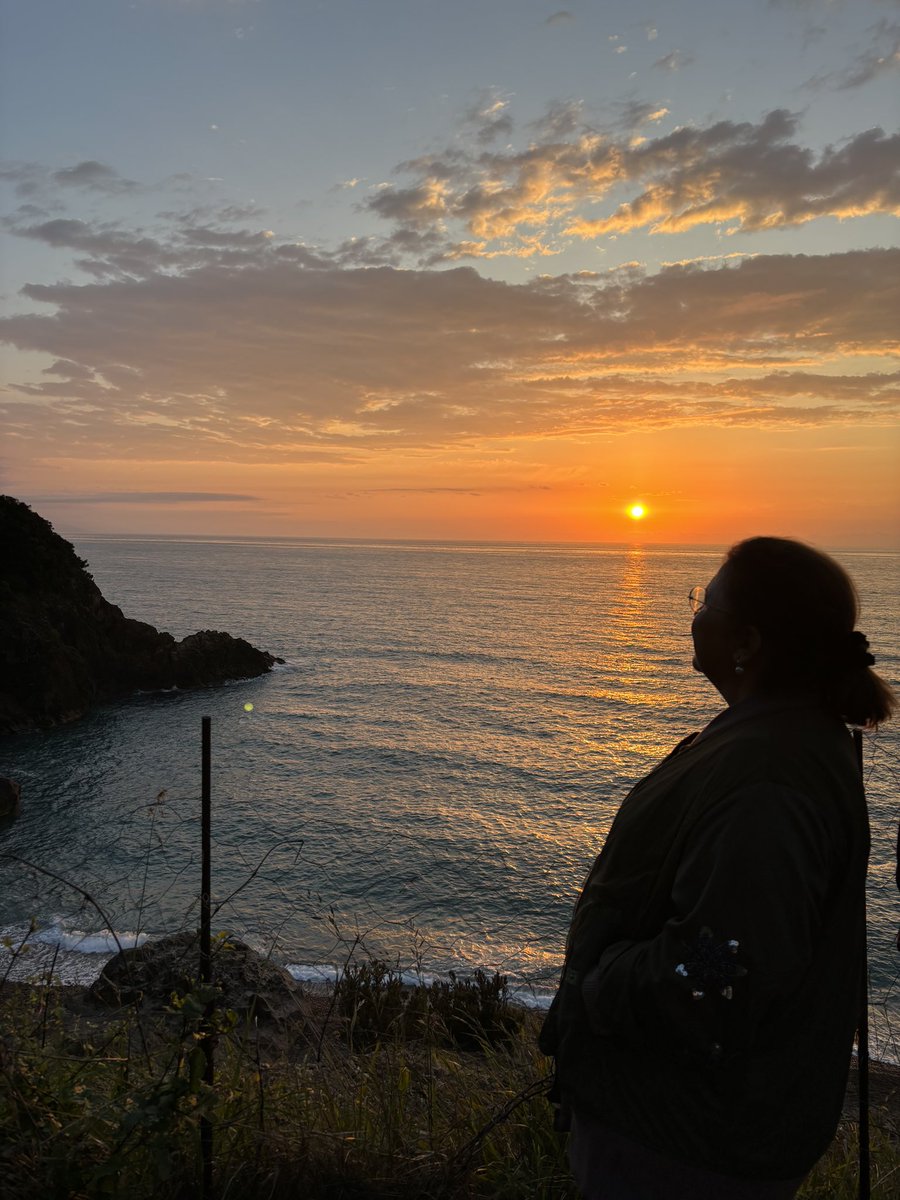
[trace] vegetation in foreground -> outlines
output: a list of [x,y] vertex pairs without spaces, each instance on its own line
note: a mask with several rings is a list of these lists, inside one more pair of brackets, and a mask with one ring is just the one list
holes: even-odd
[[[310,1200],[358,1200],[496,1198],[500,1200],[577,1200],[544,1096],[547,1063],[535,1048],[533,1016],[507,1004],[503,978],[483,976],[412,990],[381,963],[365,963],[349,968],[334,994],[312,997],[305,1017],[288,1027],[239,1022],[233,1013],[219,1010],[213,1019],[216,1069],[214,1085],[205,1084],[201,1026],[208,998],[199,989],[174,998],[168,1013],[151,1017],[136,1007],[101,1016],[84,1004],[76,990],[7,984],[0,989],[0,1177],[8,1200],[113,1198],[173,1200],[200,1195],[202,1126],[213,1134],[213,1194],[225,1200],[300,1197]],[[849,1119],[800,1194],[804,1200],[849,1200],[857,1195],[856,1129]],[[873,1106],[873,1198],[900,1199],[900,1147],[893,1103],[885,1095]]]

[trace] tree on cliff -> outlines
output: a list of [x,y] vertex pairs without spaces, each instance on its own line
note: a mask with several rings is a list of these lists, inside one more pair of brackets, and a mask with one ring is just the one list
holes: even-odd
[[146,623],[127,618],[118,607],[106,601],[71,544],[54,532],[51,524],[14,497],[0,496],[0,734],[77,718],[94,704],[115,700],[137,690],[198,687],[264,674],[278,659],[240,639],[218,631],[200,631],[180,641]]

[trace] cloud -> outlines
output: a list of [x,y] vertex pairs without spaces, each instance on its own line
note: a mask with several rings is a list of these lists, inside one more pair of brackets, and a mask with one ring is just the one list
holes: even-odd
[[547,17],[544,23],[550,25],[568,21],[574,19],[573,13],[568,10],[558,10]]
[[0,164],[0,181],[12,184],[16,195],[20,197],[34,197],[39,195],[49,178],[49,173],[45,167],[40,164],[31,162],[6,162]]
[[477,142],[485,146],[501,136],[511,135],[514,127],[507,100],[501,98],[495,90],[490,89],[482,92],[478,100],[464,113],[463,126],[474,132]]
[[847,68],[840,78],[837,86],[843,90],[862,86],[881,76],[900,69],[900,24],[883,21],[879,23],[873,45],[857,57],[854,63]]
[[93,371],[81,364],[68,360],[57,359],[48,367],[43,370],[43,374],[57,375],[69,380],[93,379]]
[[228,224],[260,219],[265,213],[265,208],[253,202],[244,204],[196,205],[188,209],[175,209],[163,210],[157,214],[160,219],[174,222],[180,225],[191,225],[207,223],[213,224]]
[[814,76],[803,85],[806,89],[819,90],[824,88],[846,90],[858,88],[900,69],[900,23],[883,19],[871,28],[872,39],[868,47],[856,55],[852,62],[840,70],[835,70]]
[[626,131],[633,132],[650,123],[657,123],[669,114],[669,109],[662,105],[632,99],[615,105],[621,114],[618,126]]
[[[272,231],[225,228],[220,225],[194,223],[188,217],[182,220],[162,239],[106,222],[91,223],[72,218],[59,218],[32,224],[15,217],[5,222],[7,228],[17,236],[42,242],[51,247],[71,249],[77,252],[76,264],[87,273],[99,278],[110,276],[145,278],[163,270],[216,263],[237,263],[251,261],[267,248],[273,237]],[[312,264],[318,260],[316,255],[302,247],[281,247],[282,253]]]
[[838,149],[828,147],[817,157],[788,140],[795,121],[786,112],[774,112],[759,126],[721,122],[704,131],[684,129],[635,149],[633,178],[651,177],[651,182],[636,198],[621,205],[608,217],[576,222],[569,228],[581,236],[646,228],[654,232],[676,233],[701,225],[731,223],[733,228],[755,231],[799,225],[821,217],[852,218],[874,213],[900,213],[900,134],[887,136],[878,127],[855,136]]
[[71,218],[58,218],[36,224],[24,224],[14,221],[6,222],[7,227],[18,236],[42,242],[54,248],[67,248],[77,252],[76,264],[87,273],[99,277],[111,275],[148,276],[163,268],[174,266],[180,262],[180,255],[156,239],[126,230],[111,224],[94,224]]
[[681,69],[690,64],[694,61],[693,56],[680,50],[676,49],[661,57],[653,63],[653,67],[661,70],[673,72]]
[[[22,350],[46,354],[52,363],[42,378],[10,387],[0,405],[5,427],[20,451],[45,459],[82,457],[133,461],[352,462],[394,447],[416,450],[527,438],[550,438],[645,426],[688,425],[795,426],[888,421],[900,402],[899,375],[872,371],[869,363],[896,350],[895,312],[900,308],[900,250],[871,250],[819,256],[761,255],[750,259],[676,264],[649,275],[636,264],[613,272],[549,276],[518,286],[484,278],[467,266],[437,271],[340,265],[268,239],[230,257],[196,261],[192,247],[182,238],[165,249],[185,264],[140,277],[28,286],[26,295],[47,312],[19,314],[0,321],[0,336]],[[853,359],[865,358],[866,370],[854,374]]]
[[[45,210],[64,211],[74,202],[87,197],[97,204],[107,204],[127,198],[166,192],[197,197],[208,196],[222,180],[214,177],[199,177],[182,171],[154,181],[141,182],[126,178],[109,165],[94,159],[82,161],[73,166],[52,170],[42,163],[19,161],[0,162],[0,181],[12,186],[15,194],[25,200],[38,202]],[[247,208],[257,211],[257,206],[206,206],[209,213],[217,212],[220,219],[228,219],[224,214],[229,207],[236,212]]]
[[[364,207],[425,241],[426,263],[499,254],[546,254],[563,238],[591,238],[643,228],[655,233],[676,233],[702,225],[728,226],[732,230],[761,230],[796,226],[820,217],[850,218],[876,213],[900,213],[900,134],[888,135],[876,127],[817,154],[797,143],[798,118],[785,110],[773,110],[758,123],[719,121],[704,127],[682,127],[652,138],[634,138],[634,124],[661,120],[667,110],[637,103],[624,108],[621,123],[632,128],[626,133],[602,132],[583,123],[572,129],[578,113],[571,108],[553,109],[527,149],[470,153],[460,146],[399,165],[398,171],[413,177],[408,186],[384,185],[371,195]],[[612,195],[631,189],[632,197],[610,206]],[[443,241],[443,250],[435,252],[434,240]]]
[[445,494],[456,495],[517,494],[528,492],[553,490],[547,484],[513,484],[511,485],[492,485],[472,487],[439,486],[429,487],[383,487],[359,489],[353,494],[362,495],[391,494],[428,495]]
[[556,101],[550,104],[543,115],[530,123],[529,128],[533,130],[539,141],[550,139],[563,139],[574,133],[583,122],[584,103],[579,100],[570,100],[566,101]]
[[150,492],[106,492],[91,494],[71,494],[32,497],[30,502],[35,505],[56,503],[75,504],[148,504],[153,505],[164,504],[181,505],[179,504],[234,502],[257,502],[260,498],[252,495],[225,493],[199,492]]
[[138,190],[140,185],[133,181],[123,178],[109,166],[94,160],[86,160],[72,167],[58,170],[50,176],[56,184],[68,187],[77,187],[109,194],[120,194]]
[[73,189],[114,197],[145,190],[143,186],[118,174],[112,167],[95,160],[85,160],[71,167],[50,171],[42,164],[31,162],[8,162],[0,164],[0,179],[13,185],[16,194],[21,197],[39,197],[45,200],[62,191]]

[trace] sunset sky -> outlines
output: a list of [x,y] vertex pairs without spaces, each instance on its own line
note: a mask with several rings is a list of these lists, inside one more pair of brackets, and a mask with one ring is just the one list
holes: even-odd
[[586,0],[564,6],[520,0],[0,0],[3,381],[0,489],[28,501],[64,534],[116,533],[728,543],[753,532],[795,535],[832,548],[900,545],[897,333],[900,329],[900,3],[896,0]]

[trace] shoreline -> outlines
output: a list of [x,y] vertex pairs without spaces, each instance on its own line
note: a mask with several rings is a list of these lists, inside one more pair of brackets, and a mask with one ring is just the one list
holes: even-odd
[[[104,967],[118,952],[114,949],[80,950],[73,946],[61,946],[55,941],[42,941],[38,930],[26,944],[28,948],[7,968],[6,957],[15,957],[19,942],[11,948],[0,945],[0,988],[6,983],[35,987],[86,989],[100,976]],[[272,957],[272,961],[287,971],[301,988],[319,994],[331,994],[347,963],[297,963]],[[512,980],[508,983],[507,994],[509,1003],[526,1011],[540,1013],[547,1012],[556,987],[544,986],[539,990],[525,982]],[[436,980],[447,981],[448,972],[426,971],[418,974],[399,968],[404,985],[409,987],[428,986]],[[133,935],[122,937],[122,950],[159,940],[157,935],[140,935],[137,939]],[[457,977],[464,978],[474,973],[474,968],[456,968]],[[83,940],[87,942],[101,935],[86,935]],[[482,968],[488,974],[494,974],[491,968]]]

